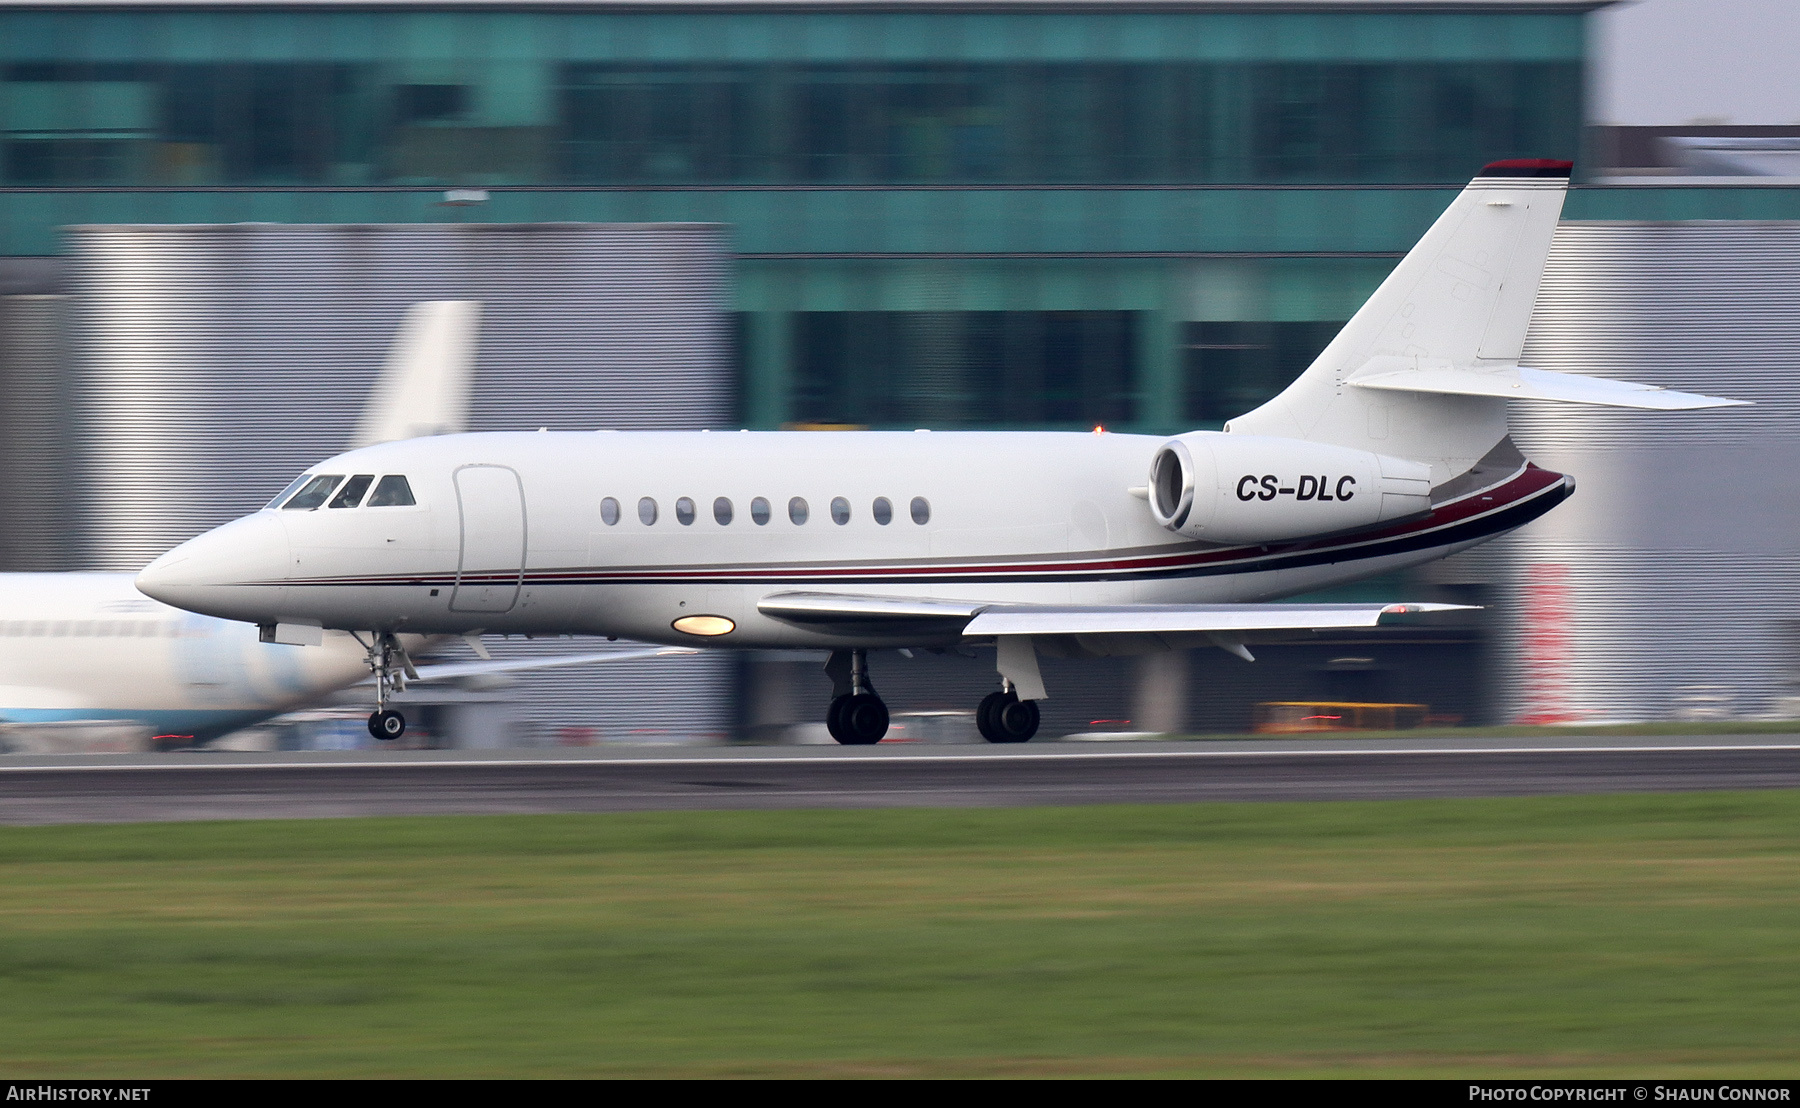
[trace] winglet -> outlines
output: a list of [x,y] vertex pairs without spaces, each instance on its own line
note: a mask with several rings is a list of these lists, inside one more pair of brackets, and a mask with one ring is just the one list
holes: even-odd
[[350,443],[351,449],[392,441],[466,430],[469,387],[481,307],[480,301],[421,301],[410,306],[397,332],[381,374]]

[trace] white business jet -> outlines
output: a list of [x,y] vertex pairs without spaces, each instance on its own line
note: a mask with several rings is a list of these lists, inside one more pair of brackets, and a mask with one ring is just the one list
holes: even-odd
[[[173,609],[138,592],[131,573],[0,573],[0,723],[36,726],[125,722],[149,728],[163,739],[201,742],[317,701],[327,694],[368,679],[367,650],[350,634],[338,630],[319,637],[319,649],[271,648],[260,643],[254,626]],[[397,334],[381,377],[352,439],[352,447],[464,429],[479,304],[444,301],[413,304]],[[425,679],[453,678],[467,673],[644,656],[639,652],[421,667],[414,672]],[[415,649],[425,640],[408,638]]]
[[[1465,189],[1305,373],[1276,398],[1216,431],[1161,437],[1098,433],[497,433],[446,436],[367,447],[320,462],[271,506],[176,547],[139,574],[141,590],[178,608],[259,624],[272,642],[310,642],[332,629],[367,635],[381,690],[408,662],[400,634],[572,633],[716,647],[829,649],[836,691],[827,724],[840,743],[876,743],[888,721],[867,669],[868,649],[996,646],[1000,688],[981,702],[976,722],[991,742],[1022,742],[1035,734],[1043,688],[1037,658],[1136,654],[1213,644],[1250,659],[1246,644],[1274,634],[1369,626],[1448,604],[1275,604],[1266,602],[1442,558],[1538,518],[1573,492],[1572,479],[1529,464],[1508,439],[1507,400],[1559,401],[1666,410],[1727,406],[1734,401],[1518,366],[1527,324],[1568,183],[1570,163],[1522,159],[1491,164]],[[397,735],[405,726],[380,700],[372,730]]]

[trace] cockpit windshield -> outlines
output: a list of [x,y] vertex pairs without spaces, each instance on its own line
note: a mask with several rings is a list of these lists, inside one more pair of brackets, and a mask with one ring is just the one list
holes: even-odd
[[269,502],[265,507],[270,510],[279,507],[285,499],[291,495],[304,484],[312,478],[313,474],[302,474],[293,481]]
[[300,491],[282,505],[283,510],[306,510],[315,509],[324,504],[333,490],[343,479],[343,475],[322,474],[315,476],[302,487]]

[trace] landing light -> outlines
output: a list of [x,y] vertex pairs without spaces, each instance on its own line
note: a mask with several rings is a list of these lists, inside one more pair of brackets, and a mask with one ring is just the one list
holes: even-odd
[[728,618],[712,615],[690,615],[675,620],[672,625],[675,630],[696,636],[711,637],[725,635],[735,630],[735,622]]

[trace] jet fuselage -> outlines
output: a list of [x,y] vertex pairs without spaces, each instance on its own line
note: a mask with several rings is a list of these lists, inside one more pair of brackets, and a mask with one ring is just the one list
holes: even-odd
[[[1259,545],[1226,545],[1181,537],[1159,525],[1146,501],[1145,480],[1163,437],[1111,433],[675,432],[485,433],[403,441],[347,452],[308,470],[346,480],[404,475],[414,504],[266,509],[192,541],[151,564],[139,585],[159,599],[230,619],[390,632],[589,634],[695,646],[775,648],[956,643],[956,629],[862,627],[848,638],[840,628],[810,626],[763,614],[757,602],[784,589],[1043,605],[1249,602],[1303,593],[1439,558],[1530,520],[1561,501],[1570,484],[1561,475],[1522,465],[1406,520],[1334,533],[1331,513],[1345,506],[1313,493],[1307,504],[1290,497],[1269,507],[1292,512],[1317,509],[1322,536]],[[1260,497],[1264,476],[1277,479],[1270,488],[1356,490],[1337,473],[1256,473],[1257,482],[1235,484]],[[697,624],[687,617],[721,617],[725,623]]]

